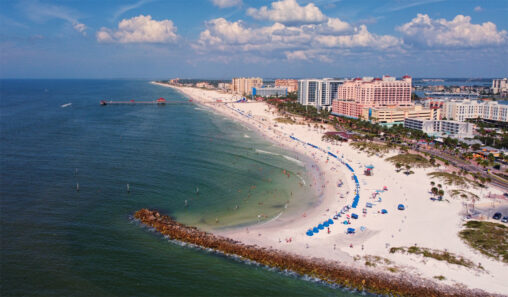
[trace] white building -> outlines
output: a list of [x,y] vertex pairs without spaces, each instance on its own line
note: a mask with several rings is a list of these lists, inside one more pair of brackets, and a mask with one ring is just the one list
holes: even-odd
[[465,99],[466,100],[457,100],[443,101],[441,116],[446,119],[458,121],[465,121],[468,119],[474,119],[479,118],[489,120],[507,122],[508,120],[508,105],[500,103],[496,101],[481,101]]
[[318,109],[331,109],[332,100],[337,99],[338,91],[339,86],[345,81],[341,80],[337,80],[326,78],[322,79],[303,79],[298,81],[298,102],[303,105],[310,105],[315,107]]
[[404,121],[404,126],[407,128],[418,130],[425,132],[427,135],[437,137],[448,137],[460,139],[469,138],[474,138],[474,133],[475,125],[471,123],[454,121],[446,120],[426,120],[406,118]]
[[275,96],[273,97],[287,96],[288,91],[286,87],[264,87],[260,88],[253,88],[252,91],[252,95],[255,96],[266,97],[270,97]]
[[501,79],[493,79],[492,84],[492,90],[493,94],[497,94],[508,93],[508,78],[505,78]]

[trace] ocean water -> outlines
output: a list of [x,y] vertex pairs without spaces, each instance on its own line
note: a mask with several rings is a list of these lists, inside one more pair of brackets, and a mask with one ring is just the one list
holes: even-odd
[[[141,208],[154,208],[176,217],[179,221],[208,230],[256,224],[260,214],[265,222],[281,213],[287,215],[310,206],[317,201],[317,195],[301,184],[303,179],[309,179],[299,157],[264,140],[249,129],[188,102],[185,97],[171,89],[153,85],[141,80],[0,80],[0,245],[0,296],[355,296],[348,292],[202,250],[179,246],[139,225],[130,218],[133,212]],[[180,103],[163,106],[147,105],[99,106],[99,100],[153,100],[160,97]],[[289,179],[281,170],[290,172]]]

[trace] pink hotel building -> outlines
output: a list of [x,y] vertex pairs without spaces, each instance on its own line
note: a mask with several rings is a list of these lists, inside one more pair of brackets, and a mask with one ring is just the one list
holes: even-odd
[[410,76],[404,76],[401,80],[397,80],[393,77],[387,76],[380,78],[356,78],[345,82],[339,86],[338,91],[337,99],[332,101],[332,114],[356,118],[360,117],[364,108],[389,106],[392,107],[412,106],[411,102],[412,80]]

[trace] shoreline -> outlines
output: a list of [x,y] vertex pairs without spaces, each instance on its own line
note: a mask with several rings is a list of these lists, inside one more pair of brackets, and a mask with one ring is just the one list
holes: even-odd
[[[209,111],[211,110],[218,115],[226,116],[233,121],[245,127],[250,130],[255,131],[260,137],[278,148],[294,154],[299,162],[302,162],[302,167],[307,174],[309,179],[308,182],[316,181],[312,189],[317,199],[318,199],[317,204],[313,203],[314,208],[298,209],[299,212],[307,213],[316,207],[324,203],[325,194],[323,190],[317,190],[323,187],[323,183],[320,181],[319,176],[324,174],[324,170],[319,166],[318,162],[304,153],[293,148],[285,146],[283,142],[263,132],[263,130],[258,126],[250,122],[237,119],[226,113],[212,104],[205,104],[207,103],[196,99],[179,88],[176,88],[155,82],[151,83],[165,87],[170,87],[177,91],[186,97],[193,100],[193,102]],[[254,222],[247,225],[243,224],[240,226],[227,227],[213,230],[217,233],[226,235],[231,232],[244,230],[244,228],[248,228],[265,226],[272,226],[269,224],[276,224],[279,226],[282,224],[288,224],[298,219],[299,219],[301,213],[290,213],[282,211],[284,212],[266,221]],[[305,183],[305,178],[300,176],[299,178]],[[278,219],[282,216],[281,220]]]
[[[428,198],[430,177],[426,175],[436,169],[415,169],[415,174],[407,176],[395,173],[393,165],[384,160],[394,152],[381,156],[371,156],[353,149],[349,144],[330,144],[321,140],[321,133],[310,126],[285,124],[276,122],[277,112],[264,102],[244,103],[235,103],[235,96],[215,91],[153,83],[164,87],[171,87],[201,105],[236,121],[254,128],[267,140],[286,150],[305,155],[321,169],[316,179],[322,179],[323,199],[306,212],[305,216],[295,216],[286,220],[283,216],[261,225],[214,231],[214,234],[225,237],[250,245],[279,250],[303,257],[312,258],[316,255],[327,261],[338,261],[356,268],[382,273],[390,272],[394,278],[408,274],[437,284],[436,277],[444,276],[438,284],[455,285],[504,294],[508,291],[503,275],[508,271],[503,263],[484,257],[461,241],[457,234],[462,229],[462,202],[450,198],[447,204],[431,202]],[[327,234],[326,229],[310,237],[305,235],[305,231],[333,215],[338,210],[353,200],[354,183],[351,179],[347,168],[321,151],[290,139],[293,135],[301,139],[327,149],[348,162],[358,176],[360,200],[359,207],[352,211],[360,215],[359,220],[350,220],[356,230],[356,235],[346,235],[344,231],[348,226],[339,223],[344,219],[336,220],[330,228],[332,233]],[[447,250],[485,267],[485,271],[479,271],[416,256],[390,253],[390,247],[415,246],[436,249]],[[368,257],[378,257],[390,265],[378,264],[367,268],[362,259]],[[361,170],[368,164],[375,165],[374,176],[365,177]],[[375,200],[370,196],[386,185],[389,190],[379,192],[382,202]],[[362,206],[371,201],[375,206],[362,216]],[[398,203],[404,203],[407,209],[402,212],[397,210]],[[453,190],[453,186],[444,185],[443,189],[448,192]],[[389,210],[387,215],[380,214],[381,207]],[[484,197],[486,193],[473,189],[479,196]],[[336,187],[338,179],[345,184],[340,188]],[[217,99],[223,100],[222,104],[215,104]],[[344,199],[337,197],[344,194]]]
[[153,228],[162,235],[174,240],[197,246],[201,248],[210,249],[228,256],[234,256],[253,261],[262,265],[275,268],[282,271],[289,270],[301,276],[308,276],[317,278],[327,283],[341,286],[361,292],[388,295],[417,296],[446,296],[450,297],[471,296],[483,297],[496,296],[480,290],[475,290],[436,284],[431,282],[415,278],[409,275],[395,279],[387,273],[380,273],[352,267],[343,263],[324,261],[320,259],[303,257],[282,251],[269,248],[261,248],[251,245],[247,245],[231,239],[201,231],[194,227],[190,227],[179,223],[168,216],[162,215],[156,210],[141,209],[134,214],[134,218],[144,225]]

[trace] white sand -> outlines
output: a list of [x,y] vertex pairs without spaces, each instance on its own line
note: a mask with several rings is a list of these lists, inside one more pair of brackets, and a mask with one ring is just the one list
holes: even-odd
[[[411,169],[416,173],[408,176],[396,172],[393,165],[385,161],[386,156],[369,156],[354,149],[347,144],[333,144],[320,140],[323,133],[305,125],[280,124],[273,120],[279,116],[274,108],[265,103],[233,103],[239,96],[194,88],[178,87],[177,89],[189,97],[210,108],[255,128],[268,139],[288,149],[296,151],[313,159],[320,168],[313,168],[322,179],[323,194],[317,206],[297,216],[283,215],[275,219],[245,228],[221,231],[220,234],[246,243],[288,251],[300,255],[340,261],[364,267],[365,260],[353,261],[354,256],[375,255],[389,259],[398,270],[393,274],[410,273],[429,279],[441,275],[446,278],[443,283],[482,289],[494,293],[508,294],[508,266],[499,261],[492,260],[469,247],[458,237],[463,221],[464,206],[462,202],[445,195],[450,202],[434,202],[429,199],[430,179],[426,174],[437,169]],[[291,135],[343,157],[353,167],[360,183],[360,200],[357,208],[349,212],[359,214],[359,220],[351,220],[352,225],[343,225],[344,215],[330,226],[330,235],[325,229],[311,237],[304,234],[307,230],[330,218],[344,206],[353,202],[355,182],[351,179],[352,174],[346,167],[326,153],[291,139]],[[470,260],[476,264],[481,263],[485,270],[480,271],[419,256],[388,252],[390,247],[408,247],[416,244],[421,247],[445,250]],[[499,194],[500,190],[492,188],[482,190],[468,189],[482,197],[479,203],[491,201],[485,197],[488,193]],[[388,191],[380,194],[382,202],[370,199],[373,192],[387,185]],[[368,164],[374,165],[374,176],[364,176],[362,167]],[[369,208],[366,217],[361,213],[367,201],[375,204],[374,208]],[[344,234],[347,227],[356,228],[356,235]],[[397,210],[398,203],[403,203],[407,208],[403,211]],[[378,265],[374,268],[386,271],[386,265]],[[455,187],[443,185],[446,193]],[[380,209],[386,209],[389,214],[379,214]],[[345,184],[341,187],[336,186],[340,179]],[[216,104],[217,99],[230,103]],[[361,226],[365,226],[365,231],[360,231]],[[242,111],[243,115],[233,109]],[[320,182],[311,186],[319,186]],[[327,126],[327,131],[333,130]]]

